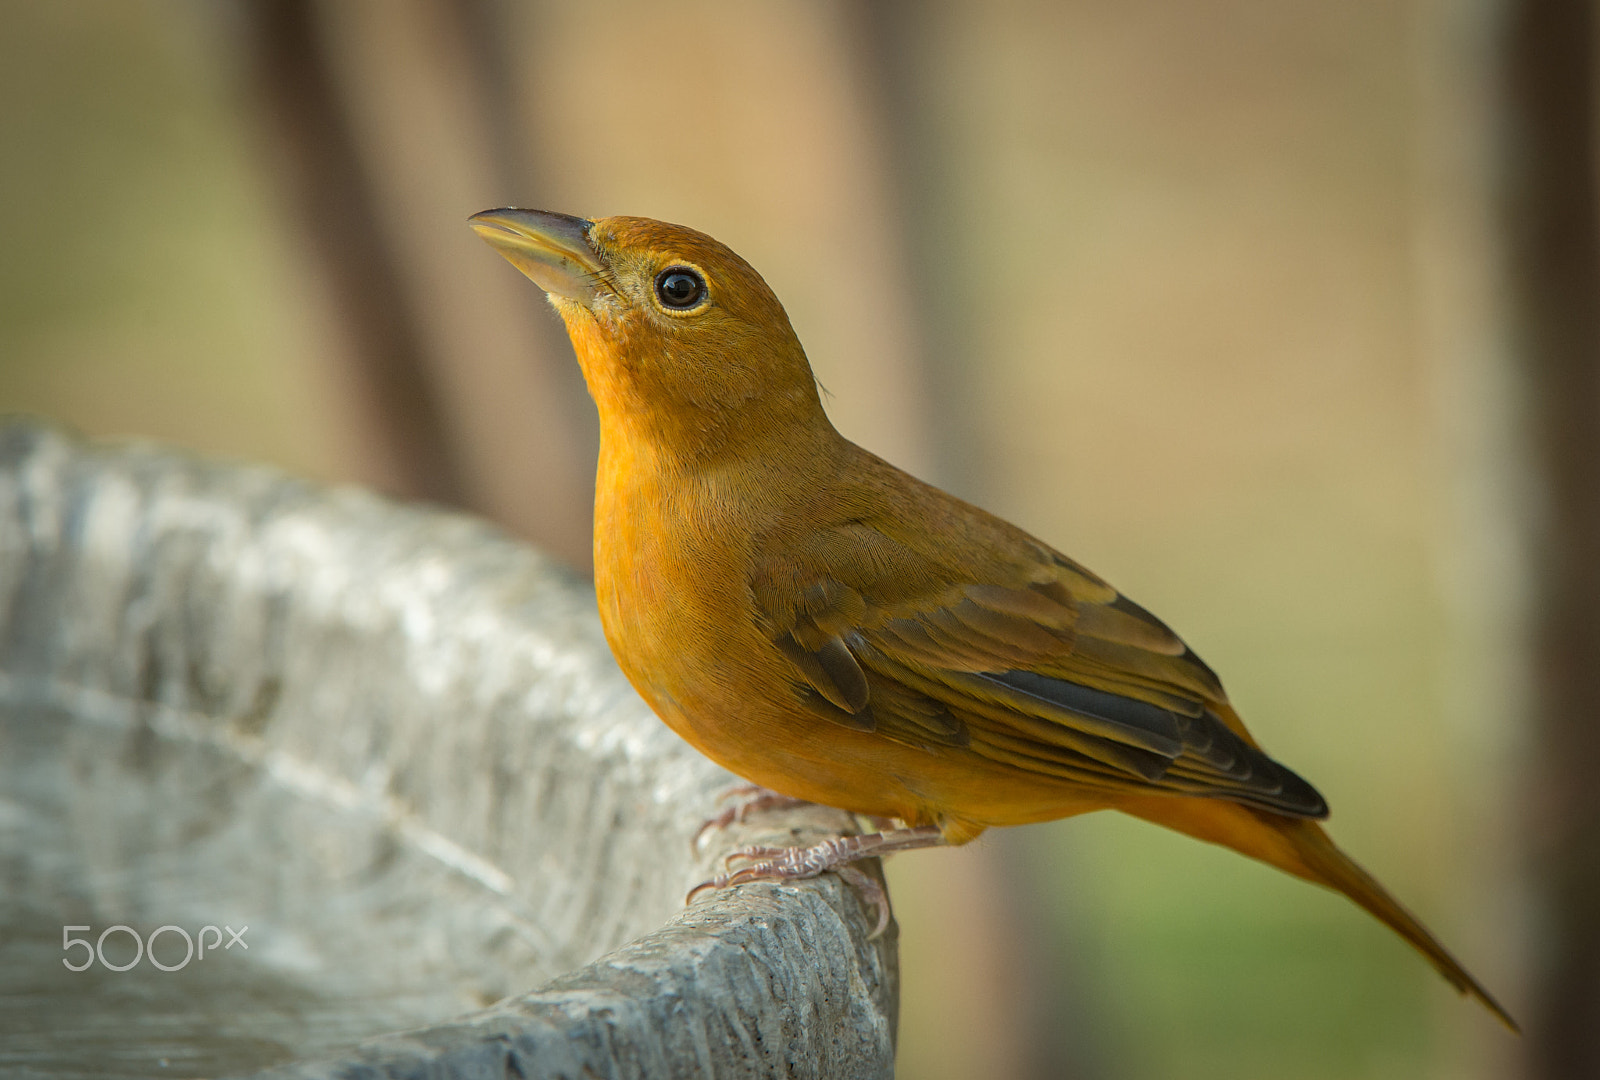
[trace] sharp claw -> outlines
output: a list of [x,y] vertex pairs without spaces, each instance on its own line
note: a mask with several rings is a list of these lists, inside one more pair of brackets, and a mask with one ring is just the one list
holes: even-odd
[[892,910],[889,899],[884,889],[871,875],[852,865],[843,865],[834,868],[834,872],[849,884],[856,888],[863,902],[876,908],[878,918],[875,927],[865,940],[870,942],[877,939],[886,931],[892,917]]
[[701,842],[707,832],[724,828],[736,819],[736,808],[728,808],[714,815],[703,822],[691,840],[691,852],[699,853]]
[[781,881],[786,880],[785,876],[778,872],[775,864],[765,863],[756,863],[727,875],[724,879],[726,888],[760,880],[772,880]]
[[721,858],[722,866],[724,871],[728,870],[734,860],[744,859],[763,860],[769,860],[783,857],[785,853],[794,849],[758,845],[745,847],[728,853]]
[[[777,863],[764,860],[730,873],[726,873],[699,884],[689,891],[685,898],[685,905],[692,904],[698,895],[708,890],[719,890],[757,880],[785,880],[790,878]],[[739,856],[747,852],[733,852],[727,858]]]
[[697,831],[691,841],[691,851],[698,853],[705,834],[710,831],[723,829],[733,823],[742,823],[749,814],[766,809],[808,805],[802,800],[783,795],[753,784],[733,786],[719,794],[717,801],[721,803],[733,799],[743,800],[733,806],[727,807],[706,820]]
[[[767,858],[728,874],[721,875],[698,885],[686,895],[685,904],[691,904],[699,894],[708,890],[719,890],[761,880],[802,880],[820,875],[816,873],[795,873],[794,869],[775,859]],[[876,940],[885,932],[892,917],[892,909],[886,893],[876,880],[857,867],[846,864],[833,867],[828,871],[836,874],[860,893],[863,904],[876,910],[877,916],[875,927],[867,937],[867,941]],[[805,849],[768,849],[761,851],[781,853],[797,851]],[[730,856],[754,856],[750,850],[734,853]]]

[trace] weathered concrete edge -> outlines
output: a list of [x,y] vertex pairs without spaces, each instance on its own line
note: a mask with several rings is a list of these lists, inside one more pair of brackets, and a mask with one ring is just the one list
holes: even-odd
[[[363,1078],[545,1077],[686,1078],[713,1076],[891,1077],[893,1022],[878,1005],[872,984],[888,974],[858,962],[861,915],[847,889],[832,877],[795,886],[755,886],[708,901],[672,919],[665,927],[537,990],[444,1025],[369,1041],[348,1058],[293,1065],[256,1074],[258,1080],[357,1080]],[[696,1002],[717,997],[717,1008],[701,1009]]]
[[[273,1069],[263,1076],[605,1076],[891,1076],[898,990],[894,938],[866,943],[871,914],[833,877],[791,886],[754,885],[708,899],[670,918],[664,927],[530,993],[430,1029],[372,1040],[346,1057]],[[18,486],[24,472],[80,487],[63,498],[93,500],[99,475],[114,476],[125,489],[134,472],[146,487],[170,483],[187,501],[236,499],[235,489],[249,490],[232,525],[249,532],[264,503],[334,501],[350,493],[326,492],[258,468],[211,465],[179,453],[147,448],[93,449],[34,423],[11,423],[0,431],[0,482]],[[420,516],[446,522],[463,520],[441,512],[380,505],[367,498],[366,514],[392,515],[396,528],[413,527]],[[663,766],[705,770],[704,761],[682,744],[667,750]],[[703,874],[713,852],[696,863],[683,848],[683,879]],[[763,837],[736,830],[718,838],[720,849]],[[684,819],[703,817],[706,805],[677,808]],[[482,543],[484,528],[472,524],[467,542]],[[800,829],[818,825],[802,816],[786,823]],[[612,668],[619,694],[632,694]]]

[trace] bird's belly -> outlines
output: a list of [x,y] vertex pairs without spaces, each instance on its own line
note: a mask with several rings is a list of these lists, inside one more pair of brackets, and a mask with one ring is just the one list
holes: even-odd
[[983,827],[1053,819],[1105,806],[1049,777],[1030,776],[956,747],[920,748],[832,723],[801,706],[788,660],[749,623],[735,627],[721,613],[675,599],[671,590],[648,590],[610,603],[606,631],[620,665],[642,697],[671,729],[714,761],[748,781],[794,797],[865,814],[898,818],[913,824],[946,824],[954,819]]
[[746,780],[799,798],[861,812],[903,817],[922,801],[902,778],[917,771],[898,759],[904,748],[818,719],[800,708],[785,661],[772,643],[760,638],[752,623],[705,603],[704,594],[649,586],[628,596],[602,597],[603,622],[617,662],[641,696],[669,727],[708,757]]
[[953,819],[988,826],[1052,819],[1098,807],[1058,780],[1004,766],[960,747],[924,748],[832,723],[802,705],[798,672],[760,629],[745,583],[747,559],[737,545],[739,529],[686,528],[662,502],[614,495],[598,507],[596,527],[596,584],[603,627],[616,659],[636,690],[670,728],[714,761],[746,780],[795,797],[860,813],[944,826]]

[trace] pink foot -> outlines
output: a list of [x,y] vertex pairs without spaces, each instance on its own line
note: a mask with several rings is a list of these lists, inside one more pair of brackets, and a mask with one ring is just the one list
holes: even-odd
[[859,860],[917,848],[943,845],[944,840],[938,827],[920,827],[830,839],[808,847],[748,847],[731,853],[724,858],[724,866],[736,859],[754,860],[748,865],[696,886],[685,899],[690,904],[701,892],[762,880],[802,880],[832,871],[859,890],[864,901],[878,909],[877,924],[867,940],[877,939],[886,929],[892,914],[887,894],[875,879],[852,864]]

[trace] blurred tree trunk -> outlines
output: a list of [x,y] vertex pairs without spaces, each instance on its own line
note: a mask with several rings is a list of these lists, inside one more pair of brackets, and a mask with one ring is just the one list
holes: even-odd
[[463,507],[468,504],[462,468],[447,431],[416,320],[405,298],[398,254],[386,234],[352,127],[338,93],[312,0],[252,0],[248,5],[252,74],[271,135],[271,159],[310,245],[347,337],[345,356],[359,414],[352,421],[363,424],[375,482],[395,494]]
[[[983,226],[959,212],[948,171],[961,165],[951,160],[924,80],[937,78],[938,60],[927,46],[930,6],[908,0],[866,0],[852,12],[859,61],[884,142],[897,223],[921,340],[917,341],[930,415],[926,422],[941,435],[932,447],[934,479],[960,496],[982,503],[994,475],[969,382],[978,372],[969,304],[949,302],[968,292],[967,229]],[[941,954],[943,963],[968,965],[957,980],[973,988],[971,999],[950,1002],[951,1015],[939,1018],[947,1037],[972,1044],[967,1050],[994,1074],[1025,1080],[1078,1080],[1103,1074],[1092,999],[1085,989],[1063,925],[1061,897],[1048,891],[1036,860],[1064,857],[1038,830],[1003,829],[937,864],[930,860],[917,871],[923,885],[944,897],[945,916],[960,927],[950,938],[977,939],[974,946]],[[968,879],[935,885],[931,879],[942,872]]]
[[500,5],[493,0],[246,0],[246,42],[273,150],[269,158],[301,222],[342,332],[348,417],[363,448],[362,479],[395,494],[450,503],[493,517],[577,568],[589,570],[596,423],[563,331],[537,291],[484,248],[464,223],[471,213],[497,205],[541,205],[530,195],[529,134],[512,91]]
[[912,0],[865,0],[854,12],[859,53],[885,142],[906,257],[905,262],[922,335],[918,343],[935,429],[942,433],[933,461],[940,483],[962,497],[979,500],[993,476],[976,412],[969,407],[974,348],[967,307],[946,298],[964,296],[968,290],[965,229],[975,224],[957,211],[950,189],[950,171],[961,166],[951,161],[939,128],[941,118],[925,105],[928,99],[923,80],[931,75],[926,39],[931,9]]
[[1589,0],[1513,0],[1507,11],[1507,183],[1508,243],[1518,345],[1526,385],[1528,426],[1540,497],[1533,529],[1533,666],[1539,744],[1535,763],[1532,826],[1543,926],[1530,1045],[1536,1076],[1552,1080],[1600,1076],[1600,730],[1600,240],[1595,163],[1594,17]]

